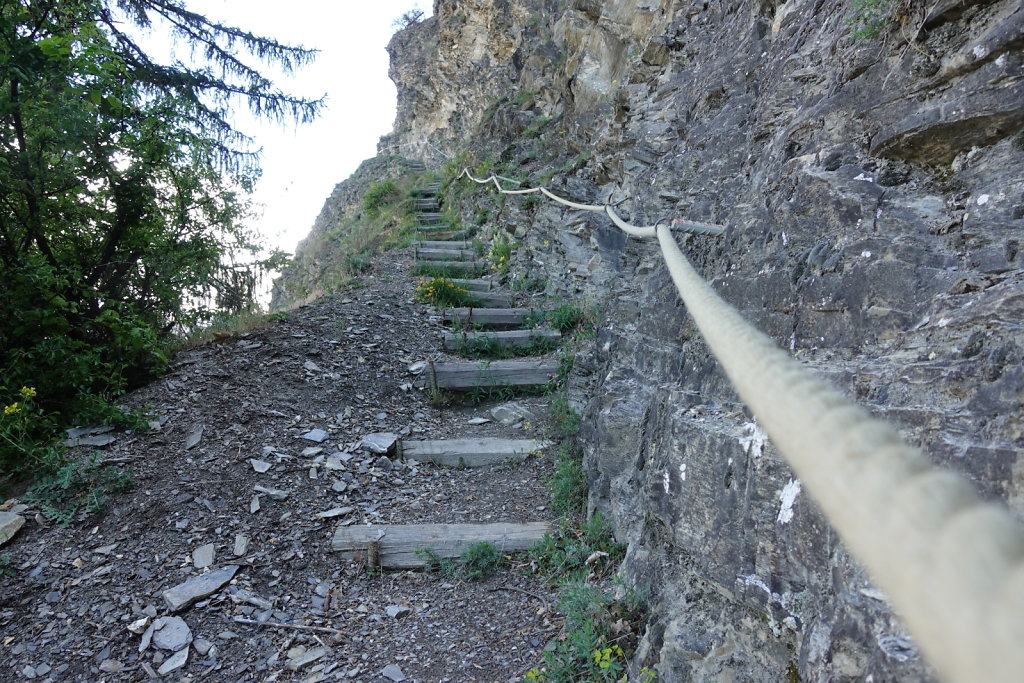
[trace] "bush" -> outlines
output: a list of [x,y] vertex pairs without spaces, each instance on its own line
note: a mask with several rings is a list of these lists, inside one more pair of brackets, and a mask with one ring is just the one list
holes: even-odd
[[401,198],[401,193],[397,185],[394,180],[389,178],[383,181],[373,183],[364,195],[363,202],[363,208],[371,218],[376,218],[384,207],[398,202]]
[[438,307],[459,307],[480,306],[480,300],[472,296],[467,289],[457,286],[451,279],[444,277],[436,277],[422,281],[415,291],[414,298],[418,301],[431,304]]

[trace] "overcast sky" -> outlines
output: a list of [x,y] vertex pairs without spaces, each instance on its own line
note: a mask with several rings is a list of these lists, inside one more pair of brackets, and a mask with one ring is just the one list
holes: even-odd
[[395,115],[396,90],[388,75],[387,43],[394,32],[393,22],[415,6],[430,16],[432,0],[385,0],[328,2],[323,0],[187,0],[187,8],[215,20],[288,43],[321,50],[315,62],[289,78],[270,74],[284,91],[313,98],[327,94],[327,106],[319,121],[297,127],[254,122],[250,117],[240,117],[238,126],[263,146],[263,175],[254,198],[263,208],[258,224],[270,247],[279,247],[290,253],[307,233],[334,185],[348,177],[364,159],[374,156],[379,137],[391,131]]

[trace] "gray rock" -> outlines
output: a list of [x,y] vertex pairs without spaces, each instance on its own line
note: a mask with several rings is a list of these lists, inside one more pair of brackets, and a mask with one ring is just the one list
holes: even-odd
[[184,666],[187,662],[189,654],[189,648],[187,647],[177,652],[162,663],[158,669],[157,673],[164,676]]
[[395,619],[399,619],[409,615],[412,611],[409,607],[398,605],[391,605],[386,607],[386,613],[388,617]]
[[250,459],[249,461],[254,471],[258,473],[265,473],[272,467],[271,463],[262,460],[254,459]]
[[314,362],[310,360],[304,361],[303,367],[307,370],[313,372],[323,372],[322,368]]
[[235,536],[233,548],[233,555],[237,557],[245,555],[248,549],[250,538],[247,536],[239,534]]
[[361,443],[362,447],[374,453],[384,454],[393,449],[398,438],[398,434],[389,433],[372,433],[364,436]]
[[190,433],[185,440],[185,450],[190,450],[198,445],[202,438],[205,427],[201,425]]
[[290,658],[285,667],[291,671],[296,671],[324,656],[330,651],[325,647],[320,647],[309,650],[297,655],[296,657]]
[[283,501],[287,499],[289,495],[289,491],[262,486],[260,485],[255,485],[254,488],[257,492],[265,494],[274,500]]
[[123,663],[117,660],[111,659],[104,659],[99,666],[100,671],[107,673],[118,673],[124,669]]
[[536,419],[534,413],[520,403],[513,402],[500,405],[492,408],[490,412],[493,418],[500,423],[506,425],[511,425],[519,422]]
[[408,680],[398,665],[390,664],[385,667],[381,672],[381,675],[388,679],[397,683],[403,681]]
[[163,592],[162,596],[171,612],[177,612],[206,597],[217,591],[225,585],[233,578],[239,567],[235,565],[229,565],[220,569],[208,572],[187,581]]
[[4,511],[6,512],[0,512],[0,546],[7,542],[19,531],[26,521],[24,517],[13,513]]
[[186,647],[192,642],[193,638],[190,628],[184,620],[176,616],[158,618],[151,626],[152,632],[151,644],[155,647],[176,652]]
[[327,439],[329,435],[327,431],[317,428],[299,436],[298,438],[319,443],[321,443]]
[[202,638],[197,638],[193,641],[192,646],[200,656],[206,656],[214,645],[212,642]]
[[250,504],[250,513],[254,514],[261,509],[260,500],[258,495],[254,495],[251,499]]
[[209,567],[214,563],[215,549],[215,544],[209,543],[195,549],[192,553],[192,558],[193,566],[197,569],[204,569]]
[[314,446],[310,446],[302,450],[301,456],[306,457],[312,457],[324,451],[323,447]]
[[337,507],[317,514],[316,518],[326,519],[338,517],[349,514],[354,511],[355,508],[350,506],[346,506],[342,507]]

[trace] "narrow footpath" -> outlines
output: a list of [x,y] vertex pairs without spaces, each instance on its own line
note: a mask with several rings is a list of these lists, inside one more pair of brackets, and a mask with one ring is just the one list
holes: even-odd
[[[543,452],[548,396],[538,393],[510,398],[507,386],[538,387],[549,381],[557,364],[553,353],[525,359],[493,361],[458,358],[460,349],[532,344],[557,332],[518,330],[533,307],[478,276],[457,280],[485,306],[441,311],[415,301],[417,264],[473,264],[466,272],[479,276],[471,244],[439,222],[433,186],[420,191],[422,234],[413,247],[384,253],[354,287],[278,317],[264,327],[178,354],[168,375],[127,397],[128,408],[146,408],[156,421],[149,432],[107,432],[104,445],[77,448],[132,471],[133,487],[106,499],[106,512],[63,528],[28,509],[29,522],[3,550],[10,559],[0,584],[0,669],[16,680],[138,681],[164,677],[184,681],[514,681],[540,662],[542,650],[560,629],[555,594],[521,552],[556,522],[549,508],[550,459]],[[502,552],[499,573],[477,581],[421,566],[457,556],[477,541],[489,541]]]

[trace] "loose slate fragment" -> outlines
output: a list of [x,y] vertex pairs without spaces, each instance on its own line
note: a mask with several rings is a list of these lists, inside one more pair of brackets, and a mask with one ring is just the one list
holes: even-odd
[[257,473],[265,473],[272,467],[271,463],[264,461],[256,459],[249,459],[250,464]]
[[315,442],[320,443],[327,439],[329,435],[325,430],[317,428],[297,437],[299,438]]
[[232,579],[239,568],[237,565],[229,565],[220,569],[209,572],[196,577],[163,592],[162,595],[167,605],[172,612],[177,612],[212,594],[224,586]]
[[205,427],[201,425],[190,433],[187,437],[185,443],[185,449],[190,450],[199,444],[202,438]]
[[212,542],[195,549],[192,553],[193,566],[198,569],[206,568],[212,565],[214,561],[215,546]]
[[233,554],[237,557],[245,555],[248,549],[249,543],[249,537],[244,535],[236,535],[233,547]]
[[163,662],[163,663],[156,672],[162,676],[180,668],[186,664],[189,656],[189,648],[186,647],[173,655]]
[[283,501],[288,498],[289,492],[287,491],[263,486],[259,485],[255,485],[254,488],[257,492],[265,494],[269,496],[274,500]]
[[392,664],[387,666],[382,670],[381,675],[388,679],[397,683],[407,680],[399,665]]
[[314,362],[310,360],[304,361],[303,367],[307,370],[314,372],[320,372],[324,371]]
[[151,627],[153,631],[151,642],[153,646],[162,649],[177,652],[186,647],[192,642],[193,638],[192,632],[186,622],[178,616],[156,618]]
[[18,532],[25,522],[25,518],[11,512],[0,512],[0,546],[8,541]]
[[362,442],[362,447],[375,453],[384,454],[390,451],[394,447],[399,435],[392,433],[371,433],[363,437]]
[[285,667],[291,671],[295,671],[321,658],[329,652],[328,648],[321,647],[308,650],[289,660]]
[[342,516],[353,512],[355,508],[350,506],[346,506],[344,507],[338,507],[316,514],[317,518],[326,519]]

